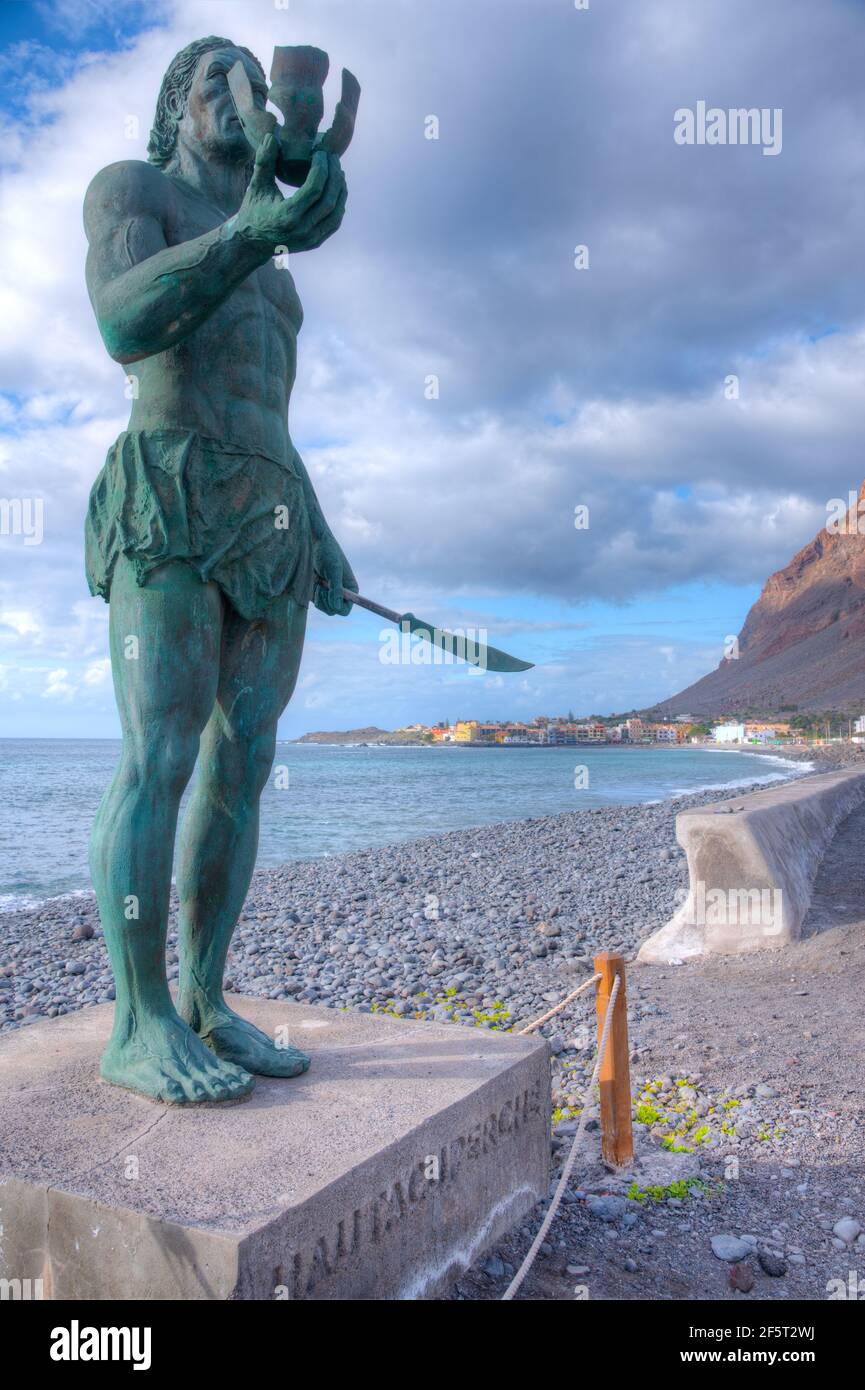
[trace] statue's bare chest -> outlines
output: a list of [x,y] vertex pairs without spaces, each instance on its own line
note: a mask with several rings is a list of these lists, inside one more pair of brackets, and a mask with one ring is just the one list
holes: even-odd
[[[245,324],[250,332],[264,334],[267,338],[287,336],[294,341],[303,321],[303,310],[292,276],[287,268],[288,255],[275,257],[247,276],[220,307],[215,317],[226,322],[232,322],[235,329]],[[164,231],[170,246],[190,242],[221,225],[225,219],[207,203],[181,193],[176,200]]]

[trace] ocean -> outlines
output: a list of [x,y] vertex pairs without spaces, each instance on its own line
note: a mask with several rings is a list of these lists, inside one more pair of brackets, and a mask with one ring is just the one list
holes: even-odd
[[[331,855],[471,826],[610,805],[640,804],[713,787],[720,789],[800,774],[804,765],[787,760],[687,747],[591,747],[439,748],[300,745],[279,743],[274,768],[262,798],[258,867],[271,867],[288,860]],[[66,894],[90,890],[86,843],[95,811],[116,764],[121,746],[117,740],[19,740],[0,740],[0,912]]]

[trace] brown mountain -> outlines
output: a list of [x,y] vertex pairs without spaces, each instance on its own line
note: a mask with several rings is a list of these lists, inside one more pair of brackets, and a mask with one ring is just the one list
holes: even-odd
[[775,714],[796,710],[808,712],[836,709],[859,712],[865,705],[865,482],[859,494],[860,508],[851,507],[840,527],[822,531],[783,568],[769,578],[757,603],[751,608],[738,639],[738,659],[722,659],[717,669],[657,708],[667,714],[690,713],[695,715],[748,714]]

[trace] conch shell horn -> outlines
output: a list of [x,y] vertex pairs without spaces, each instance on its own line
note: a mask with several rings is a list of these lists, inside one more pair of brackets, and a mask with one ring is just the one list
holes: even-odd
[[323,86],[329,64],[328,55],[317,48],[299,46],[275,48],[268,99],[283,113],[284,121],[281,126],[272,113],[256,105],[248,75],[243,62],[238,60],[228,73],[228,83],[240,124],[251,147],[255,150],[266,135],[275,133],[281,147],[275,174],[281,181],[297,187],[306,180],[314,151],[323,149],[340,157],[347,150],[353,136],[361,89],[356,77],[347,69],[342,69],[342,90],[331,127],[321,135],[317,132],[323,113]]

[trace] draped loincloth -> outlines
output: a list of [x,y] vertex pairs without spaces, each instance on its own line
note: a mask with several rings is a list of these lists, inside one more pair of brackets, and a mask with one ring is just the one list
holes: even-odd
[[132,561],[139,586],[145,584],[149,572],[171,560],[185,561],[204,582],[215,581],[235,609],[248,620],[263,617],[274,598],[287,593],[300,604],[309,604],[313,581],[312,536],[302,479],[290,455],[284,463],[180,429],[123,432],[109,451],[105,463],[92,488],[85,527],[85,565],[90,592],[109,600],[113,571],[121,553]]

